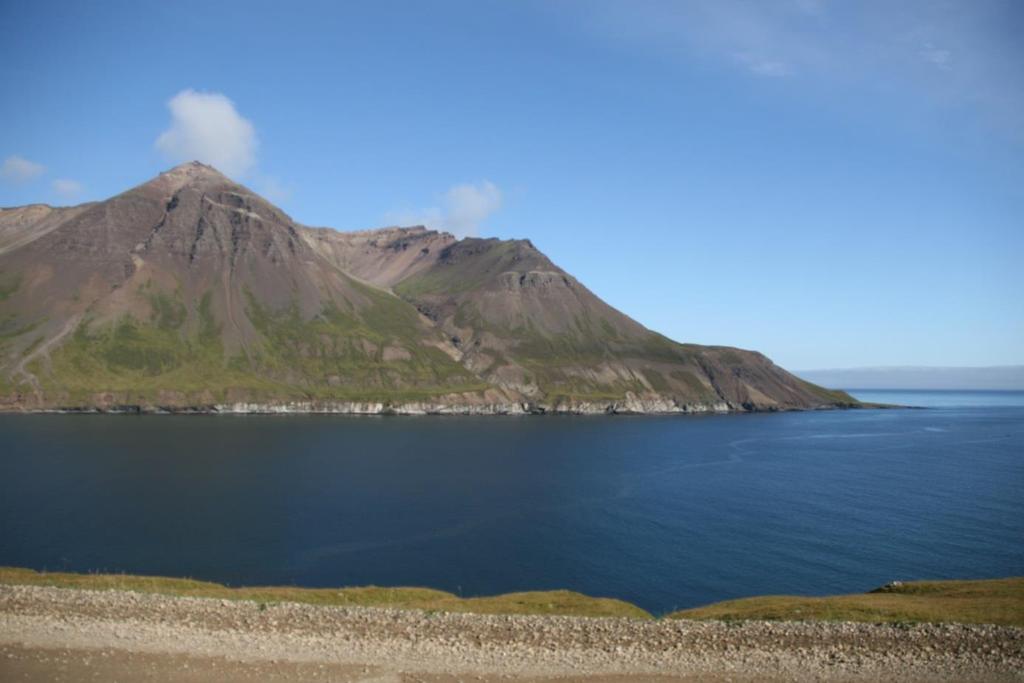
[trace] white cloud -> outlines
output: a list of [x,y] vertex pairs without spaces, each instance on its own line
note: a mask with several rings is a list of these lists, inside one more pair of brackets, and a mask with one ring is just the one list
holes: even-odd
[[79,195],[84,190],[83,186],[80,182],[70,179],[54,179],[51,184],[53,191],[63,199],[71,199]]
[[421,224],[431,228],[450,232],[460,238],[478,235],[481,227],[489,217],[502,207],[502,193],[494,183],[484,180],[476,183],[466,183],[453,186],[442,195],[440,206],[421,209],[389,212],[386,217],[387,222],[400,225],[408,225]]
[[6,158],[0,166],[0,178],[7,181],[18,183],[27,182],[34,179],[40,175],[45,171],[45,167],[41,164],[37,163],[16,155],[11,155]]
[[450,188],[444,197],[445,219],[448,230],[459,236],[476,235],[480,226],[487,218],[501,207],[502,197],[500,190],[491,182],[486,180],[475,184],[462,184]]
[[387,212],[384,217],[384,221],[389,225],[406,226],[422,225],[437,230],[446,230],[443,214],[439,208],[434,207],[419,209],[400,209]]
[[223,94],[199,92],[188,89],[178,93],[167,103],[171,113],[171,126],[159,136],[155,144],[166,155],[174,161],[198,160],[211,165],[229,176],[241,177],[255,165],[258,142],[253,124],[239,114],[232,101]]

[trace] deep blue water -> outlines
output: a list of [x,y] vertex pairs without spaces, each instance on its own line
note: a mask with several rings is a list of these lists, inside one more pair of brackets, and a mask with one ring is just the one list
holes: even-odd
[[975,395],[855,393],[868,400],[940,407],[923,410],[873,410],[695,417],[360,418],[340,417],[0,416],[0,564],[81,571],[96,570],[195,577],[235,584],[361,585],[423,585],[469,595],[557,587],[622,598],[659,612],[745,595],[771,593],[821,594],[867,590],[891,580],[1024,575],[1024,394],[1002,394],[986,403]]

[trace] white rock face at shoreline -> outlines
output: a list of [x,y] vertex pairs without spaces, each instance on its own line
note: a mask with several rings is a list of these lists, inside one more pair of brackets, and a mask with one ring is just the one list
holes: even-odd
[[624,400],[604,402],[566,401],[553,404],[522,402],[481,402],[477,403],[417,402],[402,403],[341,401],[237,402],[183,407],[154,405],[112,405],[79,409],[17,409],[12,412],[67,413],[148,414],[288,415],[319,414],[358,415],[443,415],[480,416],[565,415],[675,415],[741,412],[750,412],[749,408],[730,404],[723,401],[712,403],[680,403],[670,399],[639,398],[629,394]]
[[[567,402],[550,405],[515,402],[500,403],[458,404],[427,402],[415,402],[396,404],[381,402],[323,402],[301,401],[282,403],[266,403],[238,402],[191,409],[170,411],[157,407],[138,407],[134,412],[196,412],[218,414],[333,414],[360,415],[479,415],[483,416],[549,414],[593,415],[612,414],[680,414],[725,413],[737,410],[725,402],[709,404],[680,404],[668,399],[640,399],[631,397],[626,400],[603,403],[589,402]],[[115,409],[108,412],[119,412]]]

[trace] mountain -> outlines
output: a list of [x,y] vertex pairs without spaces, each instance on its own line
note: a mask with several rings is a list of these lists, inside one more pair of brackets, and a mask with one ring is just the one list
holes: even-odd
[[525,240],[462,239],[420,227],[348,232],[302,226],[267,201],[208,166],[193,161],[107,200],[64,209],[38,205],[0,210],[0,407],[10,410],[47,409],[398,412],[676,412],[798,409],[857,405],[851,397],[801,380],[754,351],[678,343],[647,329],[602,301]]
[[898,366],[894,367],[874,367],[799,371],[797,374],[806,380],[851,389],[955,390],[993,390],[1016,391],[1024,390],[1024,366],[952,367],[934,367]]

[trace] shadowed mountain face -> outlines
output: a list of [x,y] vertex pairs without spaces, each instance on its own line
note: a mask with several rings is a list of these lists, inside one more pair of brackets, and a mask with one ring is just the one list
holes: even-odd
[[855,403],[850,397],[809,384],[780,369],[760,354],[729,348],[678,344],[649,330],[604,303],[525,240],[463,239],[421,228],[395,228],[349,233],[300,226],[271,204],[211,168],[195,162],[178,167],[107,201],[60,209],[40,205],[0,210],[0,401],[7,409],[139,407],[143,409],[278,408],[374,411],[676,411],[808,408]]

